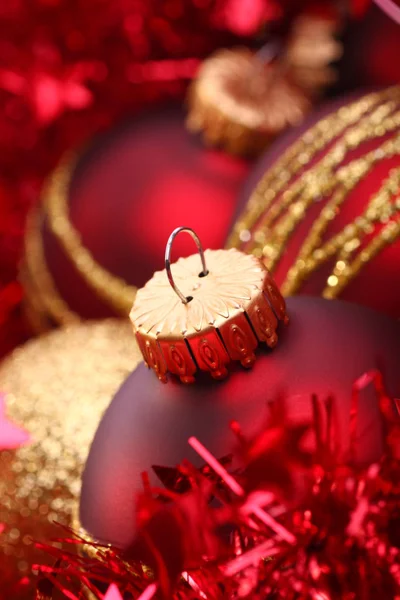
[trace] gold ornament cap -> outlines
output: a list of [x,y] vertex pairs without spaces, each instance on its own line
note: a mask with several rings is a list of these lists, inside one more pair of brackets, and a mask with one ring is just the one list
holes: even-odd
[[[166,247],[165,261],[166,269],[156,272],[143,288],[138,291],[130,316],[136,338],[147,366],[153,369],[161,381],[166,382],[168,372],[175,374],[185,383],[193,383],[198,370],[209,372],[214,379],[223,379],[228,375],[227,365],[232,361],[238,361],[248,369],[256,361],[255,350],[260,342],[264,342],[272,349],[278,341],[277,329],[279,320],[288,323],[285,302],[269,272],[255,256],[245,254],[235,249],[225,250],[203,250],[199,238],[191,228],[179,227],[171,234]],[[196,243],[199,253],[179,260],[171,266],[170,259],[172,244],[176,236],[183,231],[189,233]]]
[[189,110],[187,120],[187,128],[194,133],[201,132],[205,142],[210,145],[223,147],[228,152],[238,155],[257,155],[279,134],[290,126],[299,124],[312,107],[309,96],[296,82],[287,69],[264,59],[262,53],[255,53],[245,48],[219,50],[203,62],[196,77],[189,88],[187,101]]

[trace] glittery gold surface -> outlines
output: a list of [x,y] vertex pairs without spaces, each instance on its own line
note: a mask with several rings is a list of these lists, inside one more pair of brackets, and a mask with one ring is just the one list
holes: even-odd
[[104,410],[127,375],[137,366],[141,357],[136,347],[129,322],[112,319],[100,322],[89,322],[70,326],[32,341],[15,351],[0,367],[0,390],[7,392],[7,409],[9,417],[29,431],[32,438],[31,444],[16,451],[4,451],[0,453],[0,522],[6,526],[0,537],[0,567],[1,597],[19,599],[32,598],[32,588],[25,587],[23,592],[6,594],[22,576],[31,576],[31,565],[36,562],[44,563],[48,558],[34,547],[31,539],[48,541],[52,537],[60,536],[60,531],[53,521],[69,524],[78,504],[81,474],[92,439]]
[[[378,164],[386,159],[400,156],[400,86],[396,85],[364,96],[324,117],[298,138],[266,172],[252,193],[246,206],[236,222],[227,244],[261,258],[269,270],[274,273],[294,234],[312,209],[316,207],[316,198],[322,207],[304,239],[281,287],[284,297],[298,293],[314,272],[322,266],[327,267],[327,276],[321,294],[327,298],[336,298],[364,267],[386,247],[400,240],[399,202],[400,174],[399,169],[392,169],[379,190],[366,199],[366,206],[354,220],[341,225],[335,234],[328,238],[329,227],[341,213],[351,193]],[[375,145],[372,150],[370,145],[364,152],[362,146],[373,141]],[[356,148],[358,152],[357,158],[347,159]]]

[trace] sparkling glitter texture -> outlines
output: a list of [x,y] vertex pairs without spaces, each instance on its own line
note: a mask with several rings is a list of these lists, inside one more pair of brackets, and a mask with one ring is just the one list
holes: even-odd
[[0,523],[5,525],[0,537],[0,598],[18,600],[32,597],[32,590],[25,576],[30,577],[32,563],[43,558],[32,542],[32,537],[36,540],[51,539],[59,530],[53,521],[69,524],[78,504],[81,473],[91,441],[103,411],[126,376],[138,364],[140,357],[133,339],[128,321],[109,320],[76,325],[50,334],[19,347],[0,367],[0,389],[7,393],[7,410],[9,417],[29,431],[32,443],[15,451],[2,451],[0,455]]

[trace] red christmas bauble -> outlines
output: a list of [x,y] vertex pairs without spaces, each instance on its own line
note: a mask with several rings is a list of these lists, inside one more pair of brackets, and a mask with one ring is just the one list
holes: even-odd
[[[345,457],[349,449],[351,392],[354,381],[368,370],[380,367],[388,390],[392,398],[400,393],[398,358],[400,354],[400,323],[364,307],[357,307],[349,303],[312,298],[297,297],[288,299],[289,326],[280,332],[279,343],[273,351],[259,350],[255,366],[249,371],[238,368],[223,382],[212,381],[209,377],[192,385],[184,385],[172,379],[166,384],[160,383],[155,374],[142,365],[129,377],[117,393],[105,414],[94,439],[84,473],[79,517],[83,528],[98,540],[126,547],[133,539],[135,528],[135,496],[142,488],[141,473],[147,469],[155,485],[161,484],[151,472],[151,465],[174,467],[186,458],[200,467],[201,461],[188,445],[188,438],[194,434],[218,459],[229,454],[235,443],[229,424],[233,418],[239,422],[246,436],[259,429],[267,415],[267,405],[270,400],[285,401],[288,419],[302,420],[311,418],[311,394],[316,393],[322,406],[327,397],[334,397],[334,416],[337,427],[335,439]],[[367,389],[359,406],[355,444],[356,461],[363,464],[378,460],[382,451],[382,435],[377,398],[373,390]]]
[[[399,131],[400,88],[396,86],[363,95],[352,95],[329,103],[318,111],[301,126],[281,137],[260,159],[243,188],[235,221],[228,244],[261,257],[285,295],[302,294],[335,297],[365,305],[400,318],[400,280],[398,276],[398,265],[400,261],[399,194]],[[305,248],[310,235],[317,227],[321,218],[325,226],[317,235],[311,247]],[[290,280],[297,268],[297,281]],[[293,158],[282,166],[285,156]]]
[[[98,265],[127,285],[141,287],[155,271],[163,267],[162,259],[166,241],[171,231],[182,224],[196,228],[205,247],[220,248],[224,243],[236,205],[238,189],[248,172],[248,163],[219,151],[205,148],[200,141],[186,130],[183,110],[173,107],[147,113],[99,138],[78,160],[69,185],[63,191],[68,197],[68,219],[80,238],[81,247],[90,252]],[[43,209],[44,215],[41,231],[44,249],[44,260],[56,290],[71,311],[84,318],[99,318],[121,313],[121,308],[104,299],[90,282],[84,260],[68,251],[63,244],[63,231],[57,236],[57,218],[51,223],[48,206],[53,204],[45,199]],[[189,240],[184,237],[175,244],[178,255],[189,255],[193,250]],[[46,194],[55,193],[51,185]],[[107,288],[107,284],[101,283],[100,287]]]

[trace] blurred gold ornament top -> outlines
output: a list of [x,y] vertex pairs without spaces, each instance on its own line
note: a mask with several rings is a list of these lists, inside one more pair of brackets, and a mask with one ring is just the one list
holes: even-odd
[[257,154],[279,133],[289,126],[299,124],[311,108],[311,103],[304,91],[283,71],[279,70],[276,65],[265,63],[261,56],[246,49],[219,50],[203,63],[196,78],[189,91],[189,114],[187,120],[188,128],[194,132],[202,131],[206,142],[222,146],[227,150],[235,154]]
[[0,455],[0,522],[5,526],[0,536],[0,581],[5,597],[18,600],[32,597],[32,589],[26,586],[23,594],[8,592],[22,576],[31,577],[31,564],[49,559],[35,547],[33,540],[47,542],[53,537],[60,537],[60,530],[55,521],[67,525],[71,524],[73,515],[78,509],[82,472],[91,442],[103,413],[124,380],[142,359],[137,346],[132,344],[131,328],[128,320],[109,319],[72,325],[35,339],[14,351],[0,366],[0,390],[6,393],[7,413],[14,422],[23,426],[31,435],[32,443],[13,451],[2,451]]
[[[227,374],[226,365],[232,361],[240,361],[244,367],[251,367],[255,360],[254,352],[259,342],[266,342],[269,347],[275,346],[278,339],[276,331],[279,319],[287,322],[285,303],[269,273],[258,259],[235,250],[202,250],[200,242],[193,230],[182,227],[174,231],[167,244],[166,269],[155,273],[152,279],[138,292],[130,316],[138,343],[147,365],[155,370],[160,380],[166,381],[168,371],[178,376],[185,383],[193,383],[195,373],[199,370],[208,371],[215,379],[223,379]],[[190,233],[196,241],[201,259],[197,254],[186,258],[180,258],[171,268],[169,257],[173,239],[179,233],[185,231]]]
[[333,38],[338,25],[334,20],[310,15],[305,15],[295,20],[288,41],[277,51],[275,42],[268,43],[256,53],[244,48],[219,50],[204,61],[188,92],[189,114],[187,120],[188,128],[194,132],[201,132],[207,143],[220,146],[234,154],[256,154],[263,150],[276,136],[288,127],[299,124],[312,108],[312,101],[321,89],[335,80],[335,71],[329,64],[340,57],[342,50],[341,45]]

